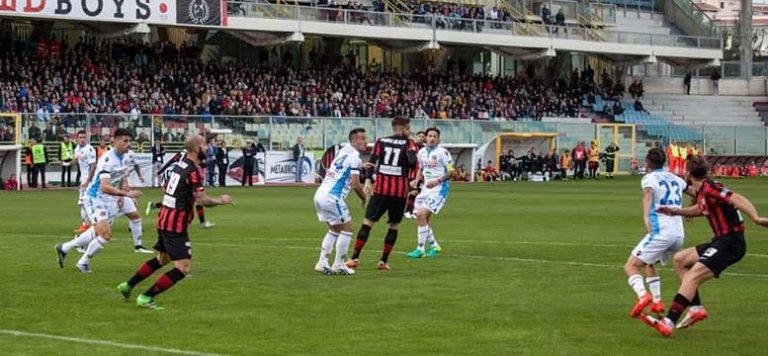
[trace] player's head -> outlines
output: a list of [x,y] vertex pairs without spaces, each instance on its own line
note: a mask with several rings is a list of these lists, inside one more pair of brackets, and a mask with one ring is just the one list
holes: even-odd
[[359,151],[363,151],[367,148],[367,143],[366,130],[363,128],[355,128],[349,132],[348,138],[351,146]]
[[666,154],[662,149],[658,148],[651,148],[648,152],[645,159],[646,171],[651,171],[663,168],[666,161]]
[[422,145],[426,143],[426,133],[423,131],[418,131],[416,134],[417,140],[416,138],[417,143],[422,144]]
[[699,155],[692,155],[686,157],[686,166],[687,178],[693,180],[703,180],[707,178],[709,170],[709,166],[705,158]]
[[438,144],[440,137],[440,131],[436,128],[429,128],[425,131],[426,135],[426,145],[430,147],[434,147]]
[[78,143],[80,146],[84,146],[86,143],[87,138],[86,131],[84,130],[79,130],[77,133],[77,139]]
[[70,139],[69,134],[66,134],[62,136],[64,142],[67,143],[68,143]]
[[207,147],[206,140],[203,136],[197,134],[188,136],[185,142],[185,149],[187,152],[187,156],[198,163],[203,161],[206,157],[206,151]]
[[402,116],[397,116],[393,118],[392,123],[393,132],[395,135],[406,136],[410,136],[410,119],[406,117]]
[[127,152],[131,149],[131,142],[133,138],[133,134],[128,130],[123,128],[119,128],[114,132],[113,139],[113,147],[119,154],[123,154]]

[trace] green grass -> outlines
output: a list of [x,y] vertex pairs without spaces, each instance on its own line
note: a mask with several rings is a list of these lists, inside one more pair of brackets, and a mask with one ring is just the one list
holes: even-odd
[[[131,276],[147,255],[133,254],[125,217],[115,221],[115,240],[92,261],[93,275],[80,275],[73,267],[77,255],[70,256],[63,271],[56,266],[53,245],[69,238],[79,219],[73,191],[28,192],[0,195],[0,296],[0,329],[4,329],[201,352],[244,355],[263,354],[365,355],[422,354],[535,355],[564,354],[628,355],[664,354],[764,354],[768,311],[768,232],[748,223],[749,255],[720,279],[704,285],[701,295],[710,312],[710,319],[667,340],[627,315],[635,300],[621,268],[631,248],[643,236],[639,178],[624,178],[613,181],[454,185],[446,207],[432,224],[445,254],[435,259],[412,261],[403,255],[415,246],[415,222],[404,222],[391,264],[393,271],[375,271],[385,231],[383,226],[375,227],[355,277],[323,276],[313,271],[325,227],[317,222],[312,203],[313,188],[213,189],[213,193],[231,192],[237,205],[207,210],[208,218],[218,224],[211,230],[190,229],[194,250],[192,275],[157,299],[166,311],[142,310],[121,301],[114,287]],[[145,350],[0,334],[0,349],[3,354],[126,354],[154,354]],[[765,180],[726,181],[768,214]],[[688,246],[708,240],[711,235],[705,219],[686,224]],[[663,294],[668,305],[679,283],[670,269],[663,268]],[[145,246],[154,244],[154,219],[145,219]],[[356,228],[362,214],[354,197],[349,197]],[[146,190],[142,203],[159,196],[158,190]],[[151,285],[154,277],[138,286],[139,293]]]

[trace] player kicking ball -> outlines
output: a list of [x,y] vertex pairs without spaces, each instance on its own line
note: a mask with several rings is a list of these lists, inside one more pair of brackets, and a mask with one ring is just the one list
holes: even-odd
[[[697,155],[687,156],[686,165],[686,176],[697,193],[697,204],[688,208],[670,207],[660,207],[656,210],[663,215],[690,217],[706,216],[715,236],[710,242],[698,245],[678,252],[674,258],[675,269],[680,277],[681,285],[665,318],[659,320],[649,315],[642,315],[642,321],[657,330],[661,335],[668,337],[677,329],[687,328],[708,317],[708,313],[701,304],[698,289],[704,283],[713,278],[718,278],[725,269],[741,260],[746,253],[745,228],[741,213],[748,215],[757,224],[768,228],[768,218],[759,216],[755,207],[747,198],[728,189],[718,182],[708,178],[709,167],[705,159]],[[690,306],[685,318],[678,324],[678,318]]]
[[[444,205],[447,199],[451,177],[455,172],[452,158],[449,152],[443,147],[439,145],[440,131],[436,128],[428,128],[426,132],[426,146],[419,150],[417,156],[420,169],[416,177],[410,184],[412,188],[416,188],[419,183],[423,178],[424,184],[414,203],[414,209],[417,220],[418,230],[418,239],[417,248],[406,255],[411,258],[436,257],[441,252],[441,248],[437,242],[430,224],[432,214],[437,215]],[[425,252],[425,246],[428,241],[430,246],[429,250]]]
[[[682,192],[694,197],[695,192],[685,181],[673,173],[663,169],[666,159],[665,153],[659,148],[652,148],[647,154],[645,160],[645,168],[648,173],[642,178],[641,187],[643,191],[643,213],[646,235],[632,251],[624,267],[625,272],[629,278],[628,283],[637,295],[637,300],[629,315],[632,318],[637,318],[647,306],[651,304],[650,311],[659,314],[665,312],[665,307],[661,297],[661,280],[654,265],[658,262],[666,264],[674,254],[682,248],[684,241],[684,230],[682,217],[661,215],[657,213],[655,207],[661,207],[682,208]],[[646,272],[645,280],[639,271],[644,268]],[[646,282],[651,292],[646,291]]]
[[[360,173],[362,162],[360,156],[360,152],[365,150],[367,145],[365,129],[357,128],[349,133],[349,143],[343,146],[336,154],[334,159],[327,169],[325,177],[314,197],[314,203],[319,221],[327,223],[329,229],[322,242],[320,257],[314,269],[318,272],[326,274],[352,275],[355,271],[344,264],[352,235],[352,221],[350,213],[345,201],[350,188],[354,190],[365,208],[366,202],[366,196],[360,183]],[[329,259],[335,243],[336,253],[333,266],[329,266]]]

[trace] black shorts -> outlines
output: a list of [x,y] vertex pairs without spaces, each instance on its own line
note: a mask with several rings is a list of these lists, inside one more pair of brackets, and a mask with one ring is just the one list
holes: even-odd
[[166,253],[172,261],[191,259],[192,255],[191,244],[187,233],[176,233],[158,230],[158,240],[154,247],[155,251]]
[[699,262],[706,266],[712,271],[716,278],[728,267],[736,263],[742,259],[746,252],[746,245],[743,233],[737,233],[713,238],[711,242],[702,244],[696,246],[696,250],[699,257]]
[[402,220],[404,215],[406,203],[406,198],[393,197],[374,194],[368,204],[366,211],[365,218],[374,222],[378,222],[385,212],[388,214],[388,224],[399,224]]

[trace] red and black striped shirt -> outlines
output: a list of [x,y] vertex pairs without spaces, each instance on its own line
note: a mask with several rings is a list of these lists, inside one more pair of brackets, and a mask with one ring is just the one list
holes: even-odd
[[743,233],[745,228],[741,214],[738,209],[730,204],[730,199],[734,193],[719,182],[711,180],[705,180],[702,185],[697,194],[697,203],[703,214],[707,217],[715,237],[719,237],[736,233]]
[[203,170],[185,156],[182,160],[169,167],[170,172],[164,186],[164,194],[161,208],[158,215],[157,226],[158,230],[163,231],[177,233],[186,233],[188,225],[193,219],[194,215],[194,192],[205,192]]
[[394,197],[405,198],[409,190],[408,184],[410,171],[414,169],[415,161],[415,156],[417,152],[415,142],[406,136],[391,136],[379,139],[375,142],[370,162],[376,165],[375,174],[374,194]]

